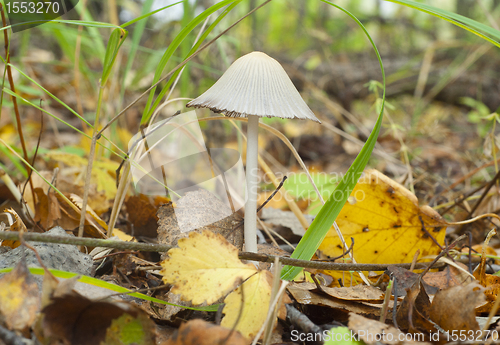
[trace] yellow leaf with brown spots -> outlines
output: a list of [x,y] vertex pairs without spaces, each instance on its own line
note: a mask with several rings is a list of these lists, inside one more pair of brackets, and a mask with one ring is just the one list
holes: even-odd
[[[228,295],[224,302],[226,304],[223,310],[225,316],[221,322],[221,326],[232,329],[233,327],[247,338],[253,338],[261,328],[266,318],[269,308],[271,296],[271,286],[269,282],[273,279],[270,271],[261,271],[249,279],[232,293]],[[238,323],[234,326],[236,320]]]
[[178,241],[179,248],[174,248],[168,251],[169,258],[161,263],[163,268],[160,272],[163,276],[163,282],[174,285],[171,291],[176,294],[181,294],[184,300],[191,301],[195,305],[201,304],[205,302],[209,304],[213,303],[235,288],[238,283],[254,274],[258,271],[253,264],[243,264],[238,257],[238,250],[219,234],[215,234],[209,231],[205,231],[201,233],[191,232],[188,238],[183,238]]
[[[355,241],[353,252],[356,261],[362,263],[400,263],[411,262],[416,251],[420,249],[420,257],[438,254],[441,250],[435,241],[443,246],[446,228],[446,223],[437,212],[427,206],[419,207],[417,197],[401,185],[376,170],[366,170],[337,218],[337,223],[349,246],[351,236]],[[322,253],[331,257],[339,256],[343,252],[341,243],[333,227],[328,233],[319,248]]]

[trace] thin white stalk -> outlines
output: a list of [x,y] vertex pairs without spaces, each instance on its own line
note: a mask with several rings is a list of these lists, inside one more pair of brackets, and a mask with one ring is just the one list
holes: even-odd
[[257,252],[256,227],[257,192],[258,186],[258,170],[257,166],[258,146],[258,137],[259,117],[254,115],[249,115],[248,118],[247,137],[246,170],[246,177],[247,199],[245,206],[244,233],[245,251],[250,252]]

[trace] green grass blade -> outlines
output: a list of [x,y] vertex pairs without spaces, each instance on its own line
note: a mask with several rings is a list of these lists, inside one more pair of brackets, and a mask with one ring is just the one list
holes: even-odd
[[[154,75],[153,84],[159,80],[164,69],[174,53],[187,36],[190,33],[209,16],[216,11],[232,3],[242,1],[240,0],[224,0],[217,3],[204,11],[196,17],[185,27],[181,31],[170,44],[162,57]],[[156,87],[151,90],[151,91],[141,119],[141,124],[146,122],[153,113],[154,109],[151,105],[152,105],[156,89]]]
[[[104,58],[105,50],[105,44],[103,40],[102,36],[97,27],[87,26],[86,29],[92,38],[94,43],[92,51],[95,51],[96,55],[102,60]],[[80,2],[82,6],[76,6],[75,9],[78,13],[81,19],[82,17],[84,22],[94,22],[92,15],[89,10],[87,6],[83,6],[83,2]],[[81,14],[83,10],[83,15]]]
[[143,7],[143,12],[144,14],[132,20],[121,25],[122,28],[124,28],[150,16],[155,14],[168,8],[179,4],[182,3],[182,0],[166,6],[154,11],[150,12],[148,8],[152,7],[150,6],[152,5],[148,3],[152,3],[154,1],[148,0],[148,2],[146,2],[142,5]]
[[[122,80],[122,88],[120,92],[120,102],[123,98],[125,93],[127,76],[132,67],[135,58],[140,42],[142,36],[144,32],[149,15],[153,14],[150,10],[154,1],[155,0],[146,0],[143,4],[142,11],[143,15],[133,20],[134,23],[137,22],[133,30],[132,34],[131,45],[129,49],[127,62],[121,78]],[[131,24],[126,23],[121,27],[124,27]]]
[[[73,126],[67,122],[43,108],[36,104],[30,101],[16,93],[13,93],[10,89],[4,88],[3,91],[8,94],[15,97],[29,105],[50,116],[56,120],[64,124],[76,132],[90,139],[92,138],[87,134],[81,130]],[[111,148],[104,144],[99,141],[96,143],[109,152],[115,155],[121,159],[125,159],[126,153],[124,152],[118,147],[106,136],[102,135],[102,138],[113,145],[119,152],[115,151]],[[64,102],[60,101],[60,103],[64,105],[70,109]],[[93,125],[89,124],[89,127],[93,128]]]
[[[362,23],[352,14],[343,8],[330,2],[325,0],[320,0],[341,10],[354,20],[363,31],[368,38],[377,56],[381,68],[383,83],[383,95],[380,113],[374,128],[367,140],[362,149],[345,175],[320,211],[290,257],[297,259],[310,260],[323,240],[335,220],[340,212],[362,173],[370,157],[378,137],[382,123],[385,101],[385,73],[380,55],[374,42]],[[282,269],[281,278],[285,280],[293,280],[302,270],[302,268],[290,266],[286,266]]]
[[500,48],[500,31],[474,20],[458,14],[421,3],[416,2],[409,0],[385,0],[387,1],[399,4],[430,14],[441,19],[445,20],[470,32],[482,38]]
[[[201,44],[212,31],[225,16],[238,4],[240,0],[238,0],[226,8],[219,16],[205,31],[200,37],[198,41],[192,48],[187,55],[186,58],[193,54],[199,48]],[[148,115],[143,123],[141,119],[141,124],[148,121],[153,113],[154,109],[156,109],[161,101],[163,97],[169,89],[172,84],[176,79],[179,74],[183,69],[179,69],[172,75],[157,97],[151,108],[152,110]]]
[[78,25],[87,27],[100,28],[111,28],[115,29],[116,28],[120,29],[122,27],[108,23],[91,21],[71,20],[51,20],[49,21],[45,20],[36,21],[26,22],[21,23],[7,26],[0,29],[0,31],[6,30],[16,26],[34,24],[48,24],[57,23],[74,25]]
[[125,40],[128,34],[127,30],[121,28],[113,30],[108,43],[103,64],[103,70],[101,80],[101,88],[105,85],[110,75],[119,50],[121,46]]
[[28,176],[26,169],[23,164],[21,164],[20,160],[17,159],[6,147],[2,146],[0,146],[0,153],[7,158],[8,161],[12,163],[23,176],[26,177]]
[[[53,269],[48,269],[56,278],[69,279],[77,276],[81,277],[77,280],[82,283],[106,289],[118,293],[125,293],[131,296],[144,300],[158,303],[166,305],[177,306],[182,308],[200,311],[211,311],[213,312],[218,310],[218,305],[214,305],[203,307],[188,307],[166,302],[162,300],[129,290],[123,287],[92,277],[71,272],[69,272]],[[45,273],[42,268],[31,267],[30,269],[31,274],[38,275],[44,275]],[[5,268],[0,270],[0,274],[11,272],[14,268]]]

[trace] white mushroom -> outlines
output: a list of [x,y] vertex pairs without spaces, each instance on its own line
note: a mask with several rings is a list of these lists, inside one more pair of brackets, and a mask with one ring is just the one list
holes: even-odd
[[258,176],[257,160],[258,140],[258,129],[259,117],[271,117],[307,119],[320,122],[303,100],[283,68],[276,60],[261,52],[252,52],[236,60],[212,87],[200,96],[188,103],[186,107],[208,108],[217,113],[221,113],[230,117],[248,117],[247,138],[246,171],[246,182],[248,195],[245,207],[244,232],[245,250],[249,252],[257,252],[256,229],[256,219]]

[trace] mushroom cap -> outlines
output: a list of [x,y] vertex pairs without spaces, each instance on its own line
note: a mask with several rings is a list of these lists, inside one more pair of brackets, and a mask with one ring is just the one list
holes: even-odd
[[230,117],[247,117],[252,114],[261,117],[273,117],[307,119],[320,122],[304,101],[279,62],[262,52],[252,52],[237,59],[211,88],[197,98],[187,103],[186,107],[208,108],[217,113],[222,113]]

